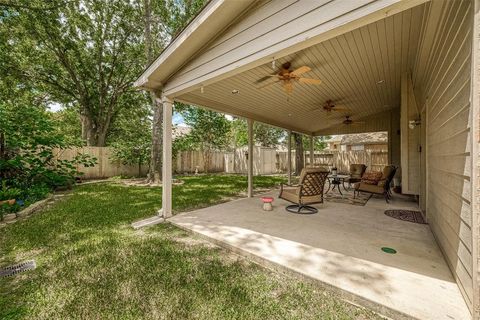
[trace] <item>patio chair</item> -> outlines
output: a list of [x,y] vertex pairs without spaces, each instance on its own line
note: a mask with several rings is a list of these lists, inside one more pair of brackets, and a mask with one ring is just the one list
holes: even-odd
[[312,214],[318,212],[318,210],[310,205],[316,203],[323,203],[323,194],[325,182],[329,173],[328,168],[318,167],[314,167],[310,168],[304,168],[301,173],[298,185],[287,185],[281,184],[279,198],[286,200],[295,204],[286,207],[286,210],[293,213],[308,214]]
[[361,192],[363,192],[375,194],[379,194],[384,196],[387,203],[391,197],[391,183],[398,167],[392,165],[388,165],[390,166],[385,166],[381,174],[381,178],[377,181],[368,180],[367,174],[362,178],[361,182],[356,185],[354,192],[354,199]]
[[350,178],[344,180],[349,184],[350,188],[351,184],[360,182],[362,177],[364,174],[366,170],[367,166],[364,164],[350,164],[349,171]]

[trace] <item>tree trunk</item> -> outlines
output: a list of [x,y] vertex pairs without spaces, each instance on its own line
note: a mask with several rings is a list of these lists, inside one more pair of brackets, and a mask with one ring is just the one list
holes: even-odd
[[82,139],[82,140],[86,142],[87,146],[105,146],[103,145],[98,145],[98,134],[97,129],[95,124],[89,116],[85,114],[81,114],[80,119],[81,117]]
[[212,155],[211,151],[209,149],[205,149],[203,152],[204,167],[204,171],[207,175],[209,173],[209,169],[211,161]]
[[5,135],[3,131],[0,131],[0,159],[2,160],[6,160],[6,152],[5,139]]
[[298,133],[293,133],[293,135],[295,143],[295,175],[299,175],[304,167],[304,160],[303,153],[304,155],[303,142],[302,135]]
[[81,114],[82,140],[86,141],[87,146],[93,146],[102,147],[106,146],[107,130],[108,129],[97,126],[87,115]]
[[161,102],[157,101],[153,93],[151,93],[152,99],[152,104],[154,109],[154,113],[152,127],[152,138],[151,157],[149,173],[148,177],[148,181],[152,183],[160,183],[162,179],[162,159],[163,139],[162,134],[163,130],[163,106]]
[[[162,162],[163,140],[163,105],[157,98],[154,93],[150,93],[153,111],[154,111],[152,127],[152,143],[150,165],[148,177],[148,181],[152,183],[160,183],[162,179]],[[144,0],[144,40],[145,46],[146,68],[153,60],[153,53],[151,29],[151,25],[152,21],[151,16],[151,0]]]
[[96,145],[94,145],[98,147],[102,147],[106,146],[106,138],[107,134],[106,130],[98,130],[101,132],[97,132],[97,138]]

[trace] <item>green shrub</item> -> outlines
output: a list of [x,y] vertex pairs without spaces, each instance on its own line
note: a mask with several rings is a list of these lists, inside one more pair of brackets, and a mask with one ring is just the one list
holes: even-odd
[[63,150],[74,146],[62,133],[55,130],[55,119],[46,109],[44,105],[36,105],[32,102],[22,100],[17,102],[5,101],[0,101],[0,151],[0,181],[7,187],[20,189],[24,192],[39,185],[53,189],[63,186],[71,186],[74,182],[74,178],[80,174],[76,169],[78,164],[88,167],[95,165],[97,159],[88,155],[80,154],[70,160],[63,160],[57,159],[57,154]]
[[2,187],[0,190],[0,201],[5,200],[16,199],[20,196],[22,195],[22,190],[18,188],[11,187],[7,187],[6,182],[7,181],[3,181],[2,183]]

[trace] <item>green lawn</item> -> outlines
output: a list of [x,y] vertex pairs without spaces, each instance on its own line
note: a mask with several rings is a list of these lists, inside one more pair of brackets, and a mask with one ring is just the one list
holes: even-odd
[[[330,294],[296,279],[267,270],[168,224],[164,224],[138,231],[130,228],[130,222],[152,215],[160,206],[161,188],[129,187],[120,184],[104,183],[76,187],[73,192],[47,209],[27,219],[0,229],[0,266],[29,259],[36,259],[38,269],[0,280],[0,319],[60,319],[71,318],[94,319],[326,319],[364,319],[377,318],[372,313],[352,306]],[[244,191],[246,182],[243,176],[213,176],[184,177],[185,184],[174,187],[174,209],[180,211],[215,203]],[[255,179],[256,187],[270,187],[282,181],[277,177],[259,177]]]

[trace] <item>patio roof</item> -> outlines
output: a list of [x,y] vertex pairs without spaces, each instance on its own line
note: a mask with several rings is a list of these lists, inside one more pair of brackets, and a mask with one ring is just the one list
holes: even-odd
[[[413,68],[419,46],[421,29],[427,14],[425,1],[359,1],[354,5],[342,6],[340,1],[326,1],[295,4],[290,1],[275,2],[259,1],[225,11],[228,6],[218,1],[210,2],[202,12],[145,72],[137,81],[135,85],[152,90],[163,90],[171,99],[262,122],[301,133],[321,135],[337,132],[343,133],[388,130],[392,118],[398,115],[401,74]],[[292,69],[305,65],[312,68],[304,77],[321,79],[322,85],[296,85],[291,95],[287,95],[279,84],[260,90],[257,80],[276,71],[285,62],[292,62]],[[262,38],[278,40],[275,47],[269,46],[270,52],[261,55],[245,64],[238,60],[230,71],[223,72],[222,65],[233,59],[234,51],[244,48],[241,59],[248,56],[247,46],[253,46],[252,52],[261,50]],[[321,37],[305,36],[288,45],[279,33],[286,27],[292,30],[293,25],[300,25],[304,28],[319,27],[318,33],[326,34]],[[321,107],[328,99],[346,107],[348,111],[331,115],[323,111]],[[367,121],[364,126],[341,126],[345,115],[351,115],[352,119]],[[299,16],[287,23],[280,23],[284,16],[298,11]],[[268,29],[273,27],[272,31],[256,35],[256,28]],[[200,80],[207,71],[209,79]],[[179,84],[188,79],[189,86]],[[233,11],[239,20],[232,19]],[[327,8],[332,13],[325,17]],[[199,46],[198,40],[203,41],[203,47]],[[232,90],[238,90],[239,94],[232,94]],[[219,21],[213,16],[222,16]],[[339,18],[338,25],[332,22]],[[272,71],[272,60],[276,67]]]

